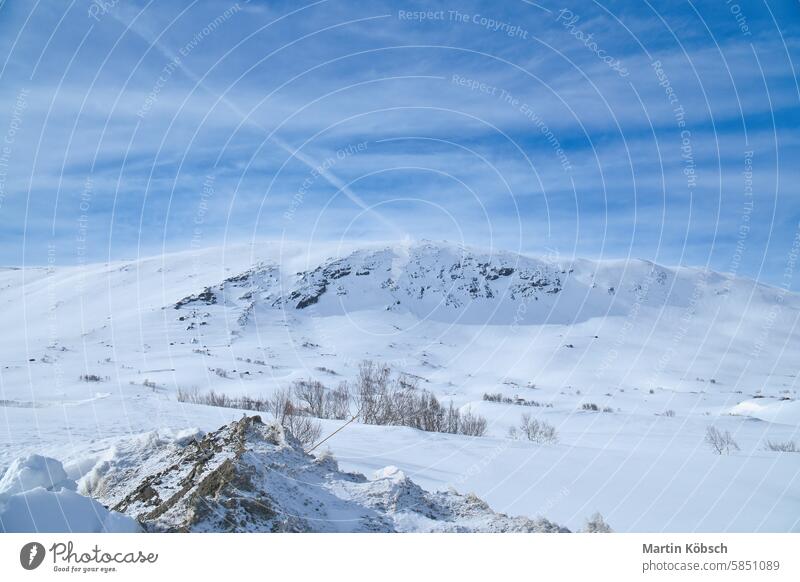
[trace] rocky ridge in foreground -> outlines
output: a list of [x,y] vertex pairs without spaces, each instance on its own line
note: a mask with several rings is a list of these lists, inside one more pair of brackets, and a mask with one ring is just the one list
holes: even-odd
[[359,474],[343,472],[328,454],[317,458],[304,452],[299,442],[280,426],[263,422],[259,416],[251,416],[232,423],[204,436],[192,438],[181,444],[159,444],[156,450],[148,452],[149,461],[142,466],[135,463],[107,463],[101,474],[95,476],[94,494],[116,511],[135,517],[147,531],[210,532],[408,532],[565,532],[569,531],[543,518],[510,517],[493,511],[479,498],[454,492],[427,492],[395,468],[390,467],[378,472],[371,480]]

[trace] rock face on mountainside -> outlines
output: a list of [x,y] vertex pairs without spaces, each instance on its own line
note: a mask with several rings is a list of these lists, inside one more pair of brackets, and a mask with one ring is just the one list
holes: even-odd
[[371,481],[360,474],[341,472],[333,459],[327,456],[316,458],[304,452],[298,441],[278,425],[264,423],[259,416],[245,417],[201,438],[191,438],[181,445],[163,445],[148,453],[149,462],[121,467],[108,466],[95,480],[95,491],[113,510],[134,517],[149,531],[212,532],[392,532],[415,531],[464,532],[563,532],[567,530],[543,518],[534,520],[495,513],[478,497],[450,492],[427,492],[394,467],[383,469]]
[[[542,310],[548,313],[572,272],[571,268],[551,262],[510,253],[484,253],[442,244],[422,243],[405,248],[393,248],[357,250],[342,258],[330,259],[298,273],[282,273],[279,265],[262,262],[241,273],[177,301],[173,306],[188,320],[196,319],[194,312],[216,307],[238,310],[238,323],[245,325],[259,308],[270,309],[280,308],[300,315],[312,311],[316,315],[334,315],[349,311],[370,310],[399,312],[437,319],[465,318],[483,321],[488,312],[495,318],[505,310],[507,319],[511,319],[521,303],[534,304],[542,301]],[[469,315],[468,310],[477,308],[480,313]]]
[[[212,317],[215,312],[227,311],[225,322],[237,321],[242,328],[258,317],[259,310],[283,310],[289,318],[336,316],[360,311],[389,312],[449,323],[516,325],[569,324],[599,317],[624,316],[643,307],[691,309],[701,303],[713,309],[720,308],[731,294],[746,297],[752,292],[752,283],[698,269],[663,267],[647,261],[633,260],[596,262],[578,259],[564,261],[528,256],[506,251],[490,251],[427,241],[406,245],[357,249],[344,256],[305,265],[305,269],[290,273],[287,266],[266,259],[220,282],[200,289],[172,304],[189,327],[203,324],[197,317]],[[769,303],[776,301],[776,290],[763,287],[758,292]]]
[[424,244],[412,248],[406,258],[387,251],[357,252],[346,258],[329,262],[301,275],[296,288],[286,297],[286,301],[297,309],[304,309],[317,303],[322,295],[330,291],[339,296],[358,293],[361,285],[385,290],[392,298],[387,307],[413,301],[420,301],[431,295],[435,301],[457,308],[469,300],[490,299],[507,294],[512,301],[518,298],[534,298],[539,294],[556,294],[561,291],[562,277],[568,275],[567,271],[551,265],[529,261],[522,263],[512,255],[490,258],[467,253],[454,253],[451,249],[431,244]]

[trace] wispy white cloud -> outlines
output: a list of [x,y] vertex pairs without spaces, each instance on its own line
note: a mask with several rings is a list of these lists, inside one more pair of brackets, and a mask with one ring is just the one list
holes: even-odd
[[[89,2],[76,3],[71,10],[47,1],[33,9],[5,4],[0,48],[8,58],[0,84],[0,98],[9,105],[21,87],[30,89],[23,129],[15,136],[0,213],[6,258],[17,261],[25,213],[28,231],[71,244],[86,178],[92,179],[91,232],[99,255],[148,240],[180,246],[196,211],[205,178],[214,175],[215,195],[203,226],[207,242],[239,232],[271,235],[386,238],[387,228],[421,237],[464,236],[469,243],[503,240],[514,248],[557,247],[587,254],[665,256],[702,262],[734,246],[741,216],[743,152],[753,150],[757,227],[749,240],[753,255],[774,253],[774,241],[794,234],[784,218],[800,210],[790,190],[798,175],[790,160],[797,155],[797,83],[788,55],[798,57],[797,26],[785,25],[782,39],[766,16],[752,15],[753,36],[744,37],[726,12],[701,5],[702,22],[689,7],[658,7],[662,19],[647,5],[625,2],[607,10],[585,6],[576,26],[597,44],[589,46],[557,20],[558,9],[470,2],[440,5],[442,10],[489,17],[522,28],[527,35],[513,38],[471,21],[411,22],[398,18],[398,10],[413,10],[417,3],[381,2],[356,11],[348,4],[330,1],[308,4],[217,1],[212,3],[162,5],[128,2],[113,5],[97,19],[88,18]],[[597,57],[598,49],[619,59],[629,73],[623,77]],[[695,185],[688,187],[684,129],[688,131]],[[672,102],[651,63],[658,59],[674,93]],[[337,152],[365,143],[364,151],[337,159]],[[31,235],[26,243],[32,261],[38,255]],[[679,126],[675,105],[683,107],[686,127]],[[143,215],[148,219],[148,232],[135,231]],[[365,220],[373,212],[387,220]]]

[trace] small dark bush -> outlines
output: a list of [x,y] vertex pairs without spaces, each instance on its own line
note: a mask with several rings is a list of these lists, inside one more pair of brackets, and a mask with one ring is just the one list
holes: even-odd
[[800,449],[795,442],[790,440],[791,441],[779,442],[768,441],[766,445],[766,449],[773,452],[783,452],[796,453],[800,452]]
[[88,382],[100,382],[105,380],[99,376],[95,374],[83,374],[79,377],[81,381]]
[[535,400],[529,400],[516,396],[513,398],[505,397],[500,393],[484,393],[483,398],[484,401],[517,405],[521,406],[542,407],[552,408],[553,407],[552,403],[542,403]]

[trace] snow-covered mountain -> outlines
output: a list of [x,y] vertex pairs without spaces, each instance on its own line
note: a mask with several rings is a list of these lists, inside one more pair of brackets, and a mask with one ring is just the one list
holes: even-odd
[[627,314],[634,305],[654,307],[687,307],[694,294],[722,297],[735,288],[744,291],[750,284],[716,274],[690,269],[670,269],[646,261],[606,262],[545,260],[508,252],[490,252],[440,243],[425,242],[420,244],[372,249],[358,249],[338,258],[329,258],[296,273],[286,272],[277,259],[268,259],[176,302],[175,308],[198,307],[220,304],[241,314],[241,324],[250,321],[250,314],[263,308],[279,308],[298,311],[311,310],[314,316],[330,316],[365,311],[389,311],[442,322],[493,325],[571,324],[593,318]]
[[[329,388],[356,378],[361,360],[381,361],[412,377],[440,400],[486,417],[487,436],[476,438],[354,423],[325,443],[345,469],[368,473],[393,464],[427,489],[475,492],[496,510],[515,515],[542,515],[579,530],[586,516],[599,509],[616,530],[797,530],[797,504],[788,493],[798,486],[792,455],[764,451],[766,441],[799,440],[800,413],[795,386],[800,343],[796,326],[800,305],[797,295],[745,279],[699,269],[666,267],[639,260],[595,261],[531,256],[439,242],[328,246],[269,243],[188,251],[127,262],[69,267],[0,270],[0,324],[16,332],[0,335],[0,399],[9,437],[0,444],[0,471],[19,455],[37,452],[64,460],[71,478],[78,482],[122,440],[152,430],[213,429],[241,416],[241,411],[176,401],[178,390],[264,398],[300,379],[316,379]],[[518,426],[523,412],[554,425],[560,435],[555,445],[509,440],[509,428]],[[709,425],[730,430],[742,450],[736,456],[714,457],[702,441]],[[323,431],[334,431],[342,423],[323,419]],[[500,401],[484,400],[484,394],[500,395]]]

